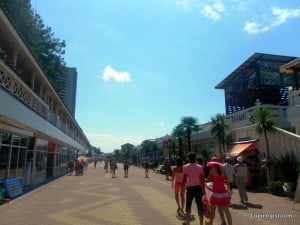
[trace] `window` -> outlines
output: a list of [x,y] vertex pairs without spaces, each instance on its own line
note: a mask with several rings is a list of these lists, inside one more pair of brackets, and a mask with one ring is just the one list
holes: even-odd
[[6,179],[8,174],[7,175],[8,171],[8,164],[9,150],[9,146],[1,146],[0,149],[0,180],[5,179]]
[[47,166],[47,152],[36,152],[36,158],[35,162],[36,172],[38,172],[45,171]]

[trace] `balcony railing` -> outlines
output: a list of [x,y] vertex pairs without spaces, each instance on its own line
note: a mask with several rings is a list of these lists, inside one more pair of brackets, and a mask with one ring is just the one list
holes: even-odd
[[77,135],[75,135],[75,130],[69,128],[67,124],[60,120],[56,114],[50,111],[48,106],[34,91],[29,88],[9,66],[5,64],[3,60],[0,59],[0,87],[6,91],[17,99],[27,107],[33,111],[59,129],[67,135],[78,142],[84,146],[84,141]]

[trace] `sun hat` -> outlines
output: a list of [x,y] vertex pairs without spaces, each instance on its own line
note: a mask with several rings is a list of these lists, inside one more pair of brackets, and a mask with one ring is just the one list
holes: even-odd
[[219,165],[221,168],[223,165],[223,164],[219,162],[218,158],[216,157],[212,157],[210,162],[207,162],[206,167],[213,167],[215,165]]
[[212,157],[210,161],[213,162],[219,162],[218,158],[216,157]]
[[238,162],[243,162],[243,157],[242,156],[238,156],[237,159]]

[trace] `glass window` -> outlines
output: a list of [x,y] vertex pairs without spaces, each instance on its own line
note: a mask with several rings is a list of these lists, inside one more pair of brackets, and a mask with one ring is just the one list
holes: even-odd
[[28,138],[21,138],[20,145],[20,146],[25,147],[27,147],[28,142]]
[[36,171],[37,172],[45,171],[47,166],[47,152],[36,152],[36,159],[35,163]]
[[6,145],[10,145],[11,141],[12,134],[11,136],[11,134],[3,133],[2,134],[2,138],[1,143]]
[[20,148],[19,153],[19,159],[17,167],[18,168],[17,171],[16,176],[19,177],[23,177],[24,173],[24,167],[26,155],[26,148]]
[[17,136],[13,136],[12,139],[12,145],[17,146],[21,145],[20,144],[20,140],[21,138]]
[[8,163],[9,151],[9,147],[7,146],[1,146],[0,149],[0,180],[7,178],[7,171]]
[[9,178],[15,178],[16,176],[17,167],[19,158],[19,148],[17,147],[13,147],[12,150],[11,154],[10,167],[9,174]]

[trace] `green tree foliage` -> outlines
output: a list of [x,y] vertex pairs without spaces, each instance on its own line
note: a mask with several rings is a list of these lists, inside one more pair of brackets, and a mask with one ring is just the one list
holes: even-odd
[[211,134],[218,138],[219,147],[219,151],[220,155],[224,152],[225,152],[225,147],[226,131],[228,130],[229,126],[225,121],[225,117],[224,115],[219,113],[220,114],[217,114],[213,117],[211,119],[212,126],[211,130]]
[[213,152],[205,148],[201,150],[200,150],[199,154],[200,156],[203,160],[203,164],[206,165],[207,161],[208,163],[214,155]]
[[172,132],[172,136],[176,139],[178,143],[179,152],[179,156],[182,160],[183,158],[183,139],[185,135],[185,133],[184,128],[182,124],[177,125],[175,128],[174,128]]
[[267,156],[267,162],[268,166],[266,167],[267,169],[267,175],[268,185],[270,185],[270,170],[271,164],[270,166],[271,161],[270,154],[268,137],[267,133],[270,132],[274,132],[275,130],[274,125],[275,127],[275,123],[272,118],[270,113],[267,109],[263,108],[261,108],[251,117],[249,118],[250,122],[256,126],[256,129],[257,133],[261,134],[261,132],[264,136],[266,144]]
[[192,132],[196,132],[200,130],[199,129],[198,120],[194,117],[188,116],[186,117],[182,117],[181,119],[181,123],[185,131],[186,138],[188,145],[188,152],[192,151],[191,150],[191,136]]
[[182,146],[184,142],[186,142],[188,146],[188,152],[192,151],[191,150],[191,136],[192,132],[196,131],[200,131],[199,130],[198,120],[194,117],[188,116],[184,116],[186,117],[181,117],[180,124],[179,124],[173,129],[172,136],[176,138],[178,142],[179,150],[179,155],[182,159],[184,157],[183,154]]
[[295,183],[297,182],[298,174],[298,169],[299,163],[295,154],[293,151],[289,151],[284,153],[281,153],[279,157],[275,157],[273,154],[271,159],[273,167],[277,170],[276,172],[277,178],[283,182],[291,182]]
[[63,57],[62,57],[65,52],[64,48],[66,47],[65,41],[60,41],[60,39],[54,37],[54,35],[50,27],[44,25],[42,18],[31,8],[30,0],[1,0],[0,6],[8,13],[8,17],[11,21],[17,31],[27,45],[45,73],[51,81],[54,86],[59,89],[57,78],[60,74],[64,72],[65,65]]
[[158,153],[158,147],[155,141],[148,140],[144,140],[141,145],[143,154],[146,157],[148,157],[150,152]]
[[123,159],[126,159],[124,158],[130,159],[134,149],[134,145],[130,144],[131,143],[127,143],[121,146],[121,151]]
[[267,133],[270,132],[274,132],[275,130],[274,125],[275,127],[275,123],[269,111],[268,110],[264,108],[260,108],[251,118],[250,116],[250,122],[256,126],[256,129],[259,134],[263,134],[266,142],[267,156],[268,163],[270,160],[270,154],[268,138]]

